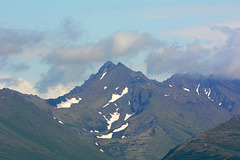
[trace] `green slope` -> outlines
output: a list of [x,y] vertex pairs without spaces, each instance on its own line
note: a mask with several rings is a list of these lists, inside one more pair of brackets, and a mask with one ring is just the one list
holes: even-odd
[[0,91],[0,137],[0,159],[42,159],[66,159],[72,160],[87,159],[111,159],[92,144],[85,143],[73,132],[53,118],[52,114],[43,110],[38,107],[33,103],[25,98],[27,96],[8,89],[4,89]]
[[200,134],[191,139],[179,146],[171,150],[163,159],[164,160],[203,160],[201,159],[208,160],[219,160],[227,158],[231,158],[231,160],[239,160],[240,158],[240,116],[236,116],[236,117],[223,124],[219,125],[219,126],[207,131]]

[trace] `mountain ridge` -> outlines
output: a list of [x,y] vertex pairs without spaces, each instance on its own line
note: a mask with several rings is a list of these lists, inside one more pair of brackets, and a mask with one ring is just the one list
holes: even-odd
[[[94,150],[105,152],[101,155],[96,152],[96,155],[109,158],[107,154],[115,159],[160,159],[167,154],[169,150],[179,145],[197,134],[214,127],[228,120],[240,112],[240,95],[238,89],[240,86],[240,80],[229,80],[208,76],[185,74],[177,74],[162,82],[148,79],[142,72],[136,72],[130,69],[122,63],[115,64],[109,61],[100,68],[96,74],[92,74],[81,86],[77,86],[68,93],[55,99],[50,99],[44,100],[36,96],[19,94],[21,98],[28,102],[39,109],[50,117],[45,119],[51,119],[54,125],[52,127],[56,125],[68,131],[72,138],[76,136],[80,144],[85,142],[91,146],[95,146]],[[27,118],[25,114],[20,114],[23,120]],[[0,99],[5,96],[0,95]],[[11,122],[11,118],[6,120]],[[2,130],[7,130],[3,126]],[[15,96],[9,96],[11,99]],[[10,107],[13,104],[9,103]],[[3,113],[2,117],[6,116]],[[71,140],[71,143],[76,143]],[[74,152],[73,155],[78,155]]]
[[177,159],[182,160],[200,160],[204,159],[208,160],[214,160],[230,158],[233,160],[238,160],[240,157],[240,149],[239,151],[240,145],[239,139],[240,135],[240,126],[239,128],[240,120],[240,115],[236,116],[225,123],[221,124],[218,126],[214,128],[207,131],[201,133],[197,135],[180,145],[172,149],[164,156],[162,160],[173,160]]
[[[99,70],[96,74],[92,74],[88,80],[81,86],[76,87],[55,102],[55,107],[64,100],[74,98],[82,98],[78,103],[72,104],[70,108],[57,109],[53,112],[57,117],[61,117],[64,123],[75,126],[80,130],[85,129],[102,145],[105,151],[119,159],[132,159],[134,156],[137,160],[143,158],[160,159],[171,148],[185,141],[198,133],[211,128],[229,119],[239,112],[239,105],[238,94],[235,90],[231,90],[231,83],[227,84],[225,80],[220,80],[211,76],[193,76],[194,78],[189,74],[180,74],[174,75],[163,83],[148,79],[143,73],[133,71],[121,63],[116,65],[111,62],[106,62]],[[160,149],[160,154],[157,148],[153,148],[148,144],[154,144]],[[158,138],[161,145],[153,141]],[[113,132],[120,129],[123,129],[118,132]],[[228,96],[232,94],[234,98]],[[47,101],[50,105],[51,100]],[[149,153],[145,152],[150,149]],[[127,116],[128,120],[124,120]],[[125,145],[125,148],[120,147]],[[144,150],[139,148],[146,148]]]

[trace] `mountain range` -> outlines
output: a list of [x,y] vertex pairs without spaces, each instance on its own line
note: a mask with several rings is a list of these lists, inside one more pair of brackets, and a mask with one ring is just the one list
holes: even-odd
[[[207,130],[227,121],[240,113],[240,81],[217,77],[212,75],[206,76],[195,74],[176,74],[165,81],[161,82],[149,79],[142,73],[133,71],[120,62],[117,64],[107,61],[99,70],[96,74],[92,74],[89,79],[85,81],[83,85],[77,86],[68,93],[55,99],[50,99],[44,100],[36,96],[22,94],[8,89],[4,89],[0,91],[1,102],[0,107],[5,109],[0,118],[1,129],[5,134],[1,133],[0,138],[7,141],[2,146],[8,144],[9,139],[14,140],[9,147],[0,147],[0,152],[4,153],[10,153],[12,149],[18,152],[21,145],[25,146],[26,155],[34,155],[39,156],[44,153],[49,153],[48,159],[52,159],[53,155],[63,159],[72,159],[79,157],[78,159],[138,159],[156,159],[167,158],[178,150],[182,143],[196,135]],[[32,146],[39,148],[37,154]],[[22,152],[14,154],[20,156]],[[23,139],[17,139],[18,135]],[[10,156],[6,154],[5,157]]]

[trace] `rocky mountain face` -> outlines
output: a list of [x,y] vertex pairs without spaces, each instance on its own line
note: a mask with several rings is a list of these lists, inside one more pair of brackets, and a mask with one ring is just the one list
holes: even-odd
[[77,86],[70,92],[56,99],[50,99],[45,101],[53,107],[48,108],[57,119],[70,128],[83,139],[92,139],[88,141],[94,143],[99,149],[117,159],[161,159],[171,148],[175,147],[198,133],[214,127],[240,113],[240,81],[227,80],[212,76],[206,76],[186,74],[181,74],[175,75],[162,83],[149,79],[140,72],[134,72],[121,63],[116,65],[111,62],[106,62],[96,74],[91,75],[89,79],[81,86]]
[[203,160],[201,159],[208,160],[216,160],[229,158],[232,160],[239,160],[240,158],[240,116],[238,115],[227,122],[220,125],[214,128],[200,134],[190,139],[186,142],[179,146],[171,150],[170,151],[163,159],[164,160]]
[[112,159],[103,153],[93,144],[85,142],[71,129],[63,124],[59,119],[52,115],[51,111],[52,107],[46,104],[45,101],[36,96],[22,94],[18,92],[8,89],[2,89],[0,92],[0,160],[17,160],[21,159],[28,160],[36,159],[41,160],[51,159],[66,160],[93,159],[91,160],[100,159]]

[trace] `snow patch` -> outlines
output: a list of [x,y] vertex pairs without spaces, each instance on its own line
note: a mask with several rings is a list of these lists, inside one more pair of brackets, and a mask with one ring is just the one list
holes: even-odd
[[102,107],[104,108],[109,105],[109,102]]
[[199,83],[196,89],[197,94],[199,95],[199,89],[200,85]]
[[169,87],[173,87],[170,83],[169,86]]
[[114,129],[113,131],[114,133],[117,132],[119,132],[126,129],[127,128],[129,124],[127,123],[123,125],[119,128],[118,129]]
[[97,136],[97,138],[107,139],[111,139],[113,134],[114,133],[110,133],[106,135]]
[[124,134],[121,138],[124,139],[122,138],[126,138],[126,136]]
[[102,149],[99,150],[102,152],[104,152],[104,150]]
[[94,130],[95,133],[99,133],[99,131],[98,130]]
[[116,105],[118,104],[114,103],[115,106],[118,106]]
[[104,86],[104,90],[108,89],[107,88],[107,86]]
[[223,104],[221,103],[219,103],[219,106]]
[[110,104],[110,103],[114,102],[120,98],[124,95],[128,93],[128,87],[127,87],[122,91],[121,95],[116,94],[112,94],[112,97],[110,101],[109,99],[109,102],[102,107],[104,108]]
[[115,90],[118,90],[119,88],[120,87],[116,87]]
[[96,141],[95,144],[96,146],[100,146],[99,145]]
[[129,106],[131,104],[129,100],[128,103]]
[[99,112],[97,112],[101,115],[103,113]]
[[65,124],[63,122],[59,120],[58,123],[63,124]]
[[112,98],[109,102],[109,103],[114,102],[120,98],[124,95],[128,93],[128,88],[126,87],[123,91],[121,95],[116,94],[112,94]]
[[93,130],[90,130],[91,133],[93,133]]
[[211,89],[209,87],[208,97],[209,97],[211,93]]
[[204,91],[206,95],[208,94],[207,89],[205,87]]
[[125,121],[131,117],[131,116],[135,114],[133,113],[131,114],[126,114],[124,120]]
[[186,88],[183,87],[183,90],[190,92],[190,89]]
[[166,94],[164,94],[165,97],[166,95],[166,97],[170,95]]
[[214,101],[214,100],[210,98],[211,91],[210,87],[207,92],[207,89],[205,89],[205,93],[207,96],[209,100]]
[[56,117],[53,117],[53,119],[56,119]]
[[117,111],[112,114],[110,112],[111,117],[110,120],[107,119],[105,115],[103,115],[104,119],[106,120],[108,124],[107,128],[109,129],[107,130],[111,129],[111,127],[112,123],[113,123],[119,119],[120,115],[121,114],[117,112],[119,108],[115,110]]
[[72,104],[76,104],[77,103],[81,100],[83,99],[81,98],[77,98],[79,99],[74,98],[68,99],[66,98],[67,101],[64,102],[63,100],[61,103],[57,104],[57,108],[70,108]]
[[101,77],[100,80],[102,80],[107,73],[108,72],[104,72]]

